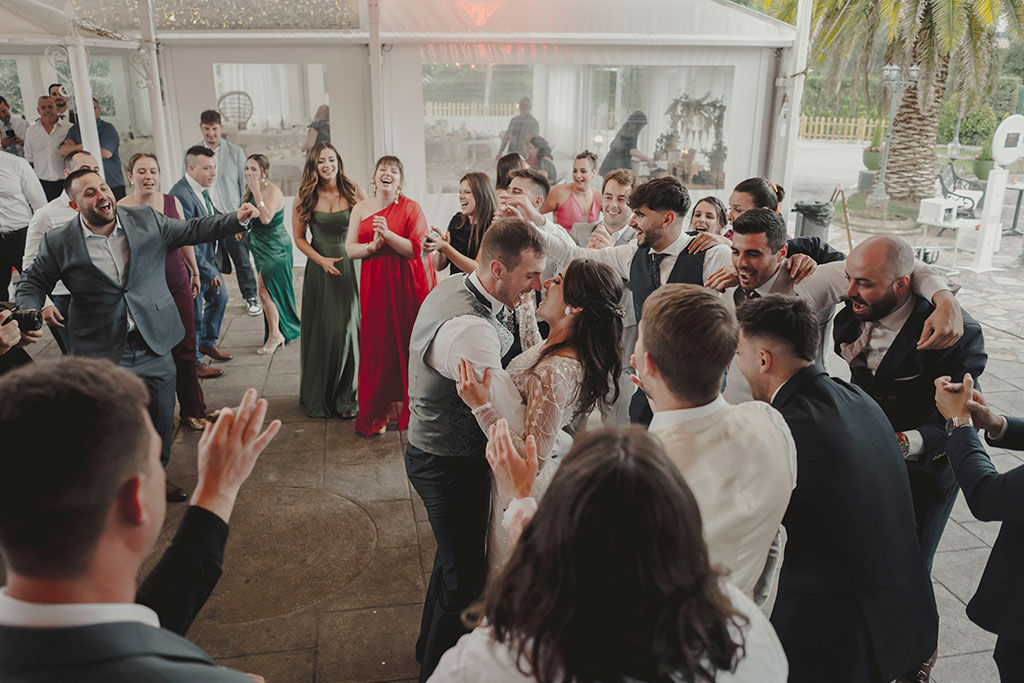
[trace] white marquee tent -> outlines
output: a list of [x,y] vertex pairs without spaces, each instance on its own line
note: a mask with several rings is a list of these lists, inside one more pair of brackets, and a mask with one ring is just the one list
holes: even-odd
[[[407,169],[406,194],[421,201],[432,223],[443,224],[454,209],[458,175],[468,170],[492,170],[500,137],[521,96],[531,97],[542,135],[551,143],[558,174],[566,174],[575,153],[586,148],[602,153],[630,113],[644,110],[649,122],[637,144],[657,161],[641,173],[678,168],[695,193],[727,196],[728,188],[749,175],[765,175],[786,186],[790,177],[810,17],[810,0],[802,1],[798,29],[724,0],[639,0],[630,4],[600,0],[128,0],[6,0],[0,8],[0,65],[14,59],[27,119],[34,119],[34,98],[59,72],[80,101],[88,101],[88,62],[104,61],[102,88],[115,113],[102,115],[134,139],[129,147],[155,149],[170,169],[180,168],[184,148],[199,141],[198,113],[218,106],[229,120],[230,137],[251,152],[267,152],[287,193],[294,192],[307,126],[319,105],[330,103],[332,140],[342,154],[348,174],[366,186],[374,158],[385,153],[400,155]],[[671,126],[670,105],[675,105],[685,165],[662,139]],[[725,148],[714,161],[716,139]]]

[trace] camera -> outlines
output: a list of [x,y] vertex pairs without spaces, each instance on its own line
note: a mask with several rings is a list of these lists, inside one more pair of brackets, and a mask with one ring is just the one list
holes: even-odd
[[35,331],[43,328],[43,318],[40,311],[32,309],[21,309],[14,302],[4,301],[0,301],[0,310],[6,310],[12,312],[12,317],[17,323],[22,331]]

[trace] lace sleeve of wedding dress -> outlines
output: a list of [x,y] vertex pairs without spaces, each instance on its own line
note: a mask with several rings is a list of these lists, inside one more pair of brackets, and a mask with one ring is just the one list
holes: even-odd
[[[546,459],[552,451],[557,433],[569,420],[581,380],[582,368],[576,359],[556,356],[544,359],[527,377],[525,395],[526,411],[523,434],[517,433],[510,428],[510,432],[515,448],[525,458],[525,438],[532,434],[536,441],[538,456]],[[490,426],[503,417],[488,403],[473,411],[481,428],[488,434]]]
[[523,302],[516,308],[516,319],[519,326],[521,345],[522,350],[525,351],[543,342],[538,326],[536,314],[536,298],[532,290],[525,298]]

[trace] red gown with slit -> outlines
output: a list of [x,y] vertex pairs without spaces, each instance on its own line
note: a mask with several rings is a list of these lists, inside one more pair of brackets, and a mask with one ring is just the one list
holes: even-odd
[[355,432],[365,435],[375,434],[397,417],[399,429],[407,430],[409,420],[408,397],[408,360],[411,331],[422,301],[436,283],[436,274],[422,248],[428,229],[426,219],[418,203],[401,195],[398,200],[359,222],[357,237],[359,243],[369,243],[373,240],[375,216],[385,216],[389,230],[412,241],[414,252],[412,259],[402,256],[385,243],[377,253],[361,262],[360,287],[361,324],[360,329],[360,361],[358,377],[358,393],[359,413],[355,422]]

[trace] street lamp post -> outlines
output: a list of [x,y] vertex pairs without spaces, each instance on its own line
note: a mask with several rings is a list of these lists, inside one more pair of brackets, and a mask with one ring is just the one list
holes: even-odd
[[885,138],[882,163],[876,185],[868,200],[869,208],[880,211],[883,218],[887,211],[888,197],[885,187],[886,174],[891,145],[893,122],[901,93],[907,87],[916,84],[919,70],[918,66],[914,65],[907,69],[907,78],[903,79],[902,68],[894,64],[888,64],[882,68],[882,76],[883,84],[890,90],[891,95],[889,119]]

